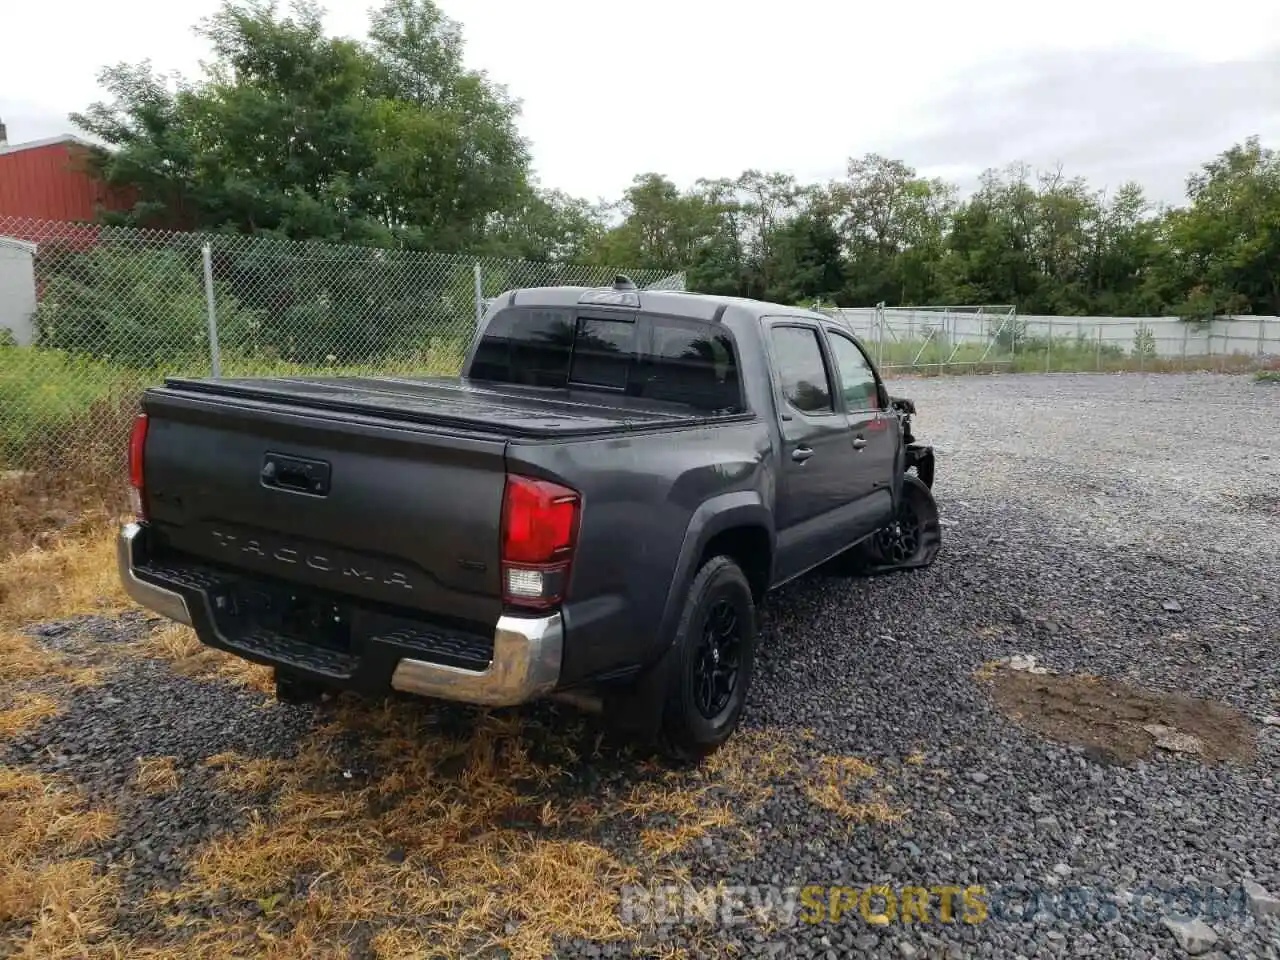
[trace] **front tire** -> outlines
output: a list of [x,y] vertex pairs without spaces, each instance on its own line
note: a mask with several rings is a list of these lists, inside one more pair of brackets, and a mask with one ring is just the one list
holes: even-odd
[[705,562],[692,581],[679,620],[664,685],[661,724],[661,742],[665,753],[679,760],[696,760],[705,757],[722,745],[737,728],[752,678],[757,634],[755,606],[749,582],[733,559],[719,555]]
[[930,488],[922,479],[908,473],[904,478],[898,508],[892,521],[857,548],[861,564],[868,573],[890,572],[925,568],[932,564],[941,547],[941,528],[937,506]]

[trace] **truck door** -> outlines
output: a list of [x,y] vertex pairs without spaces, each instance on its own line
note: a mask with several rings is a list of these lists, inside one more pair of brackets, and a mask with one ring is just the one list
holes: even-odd
[[858,505],[856,521],[858,536],[870,533],[884,525],[893,514],[894,484],[898,470],[898,456],[901,445],[899,420],[891,411],[882,407],[877,375],[868,357],[853,337],[844,331],[828,326],[825,330],[838,376],[838,394],[847,424],[847,438],[855,455],[856,466],[847,479]]
[[817,325],[791,319],[771,323],[768,330],[777,397],[776,401],[783,445],[776,516],[778,549],[776,565],[779,579],[788,579],[828,559],[851,541],[858,522],[850,478],[857,465],[846,417],[837,403],[830,360]]

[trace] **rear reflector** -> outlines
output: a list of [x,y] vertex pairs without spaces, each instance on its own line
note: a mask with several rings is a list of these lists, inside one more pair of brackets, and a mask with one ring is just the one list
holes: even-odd
[[504,600],[511,604],[535,608],[546,608],[562,602],[567,584],[568,571],[576,541],[581,501],[577,491],[549,481],[508,474],[504,496],[502,519],[502,569]]
[[129,442],[128,454],[130,497],[136,518],[141,521],[146,519],[145,508],[144,454],[148,428],[148,414],[141,413],[134,419]]

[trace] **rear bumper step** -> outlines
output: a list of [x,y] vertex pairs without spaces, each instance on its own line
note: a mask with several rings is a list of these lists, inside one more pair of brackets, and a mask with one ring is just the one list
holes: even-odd
[[547,617],[537,618],[500,617],[495,631],[493,657],[487,669],[477,671],[411,658],[401,659],[392,676],[391,685],[394,689],[419,695],[478,704],[498,706],[520,703],[553,691],[559,678],[563,641],[561,618],[558,613]]
[[203,644],[333,686],[375,692],[391,689],[423,696],[490,706],[506,706],[526,702],[553,692],[559,681],[563,651],[563,624],[558,612],[544,617],[500,616],[491,639],[439,628],[427,623],[400,624],[377,635],[364,636],[352,651],[310,642],[303,636],[229,619],[223,597],[230,576],[196,564],[171,565],[149,562],[146,549],[147,527],[133,522],[123,527],[118,540],[118,564],[125,592],[137,603],[169,619],[192,626]]

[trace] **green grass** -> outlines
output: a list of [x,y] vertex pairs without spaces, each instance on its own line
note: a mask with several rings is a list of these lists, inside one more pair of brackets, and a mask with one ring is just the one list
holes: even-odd
[[1254,377],[1257,382],[1265,382],[1280,383],[1280,370],[1260,370],[1255,373]]
[[11,348],[0,348],[0,463],[19,465],[30,459],[36,446],[62,445],[70,441],[73,425],[93,411],[104,411],[137,394],[147,375],[100,361],[68,355],[60,351]]
[[[177,362],[153,369],[139,369],[49,349],[0,347],[0,469],[39,469],[51,463],[64,462],[87,445],[119,446],[121,450],[142,389],[162,382],[166,376],[209,377],[208,361]],[[458,372],[463,357],[455,343],[374,363],[309,365],[231,355],[222,360],[223,377],[298,376],[311,375],[340,376],[447,376]]]
[[946,344],[935,340],[909,340],[876,342],[864,341],[872,357],[888,376],[916,374],[921,375],[953,375],[970,373],[1123,372],[1173,372],[1187,370],[1246,372],[1257,363],[1255,356],[1242,355],[1189,356],[1185,358],[1160,357],[1125,349],[1117,344],[1101,344],[1086,338],[1067,337],[1059,338],[1028,337],[1012,342]]

